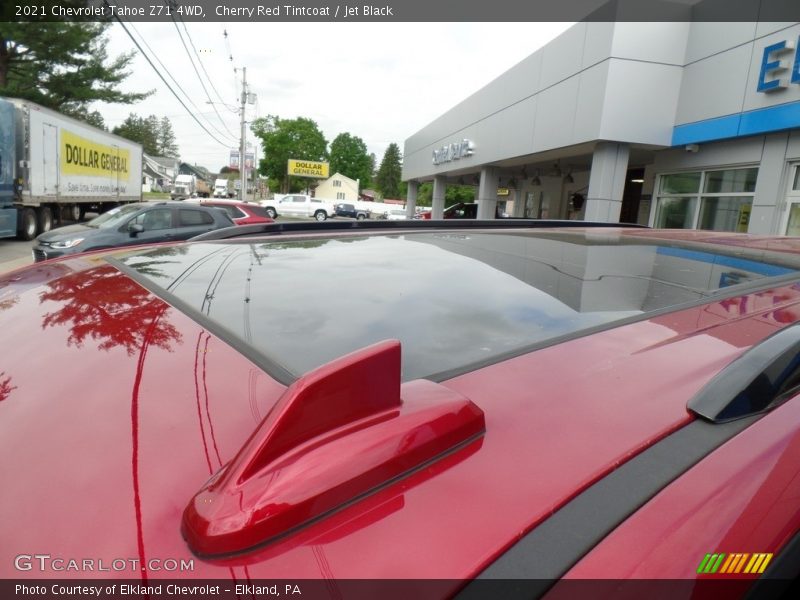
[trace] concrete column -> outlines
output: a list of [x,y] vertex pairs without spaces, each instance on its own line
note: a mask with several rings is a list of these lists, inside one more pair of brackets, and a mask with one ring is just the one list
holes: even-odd
[[512,194],[514,195],[514,200],[513,211],[511,216],[520,218],[524,216],[524,212],[525,206],[527,199],[527,188],[521,188],[523,189],[512,190]]
[[612,223],[619,223],[622,199],[628,165],[629,153],[629,145],[611,142],[602,142],[597,144],[593,154],[585,216],[585,220]]
[[414,216],[418,194],[419,182],[415,180],[411,180],[407,182],[407,195],[406,216],[409,220]]
[[446,185],[446,178],[443,176],[436,176],[434,180],[432,198],[432,213],[431,215],[432,219],[442,219],[444,209]]
[[[787,181],[783,175],[786,168],[787,147],[789,134],[784,133],[765,136],[749,222],[748,233],[768,235],[776,234],[781,235],[787,233],[783,230],[785,210],[789,209],[785,202],[787,191]],[[786,175],[791,177],[791,169]]]
[[486,167],[481,170],[480,182],[477,196],[478,209],[477,219],[494,219],[496,215],[498,176],[498,168]]

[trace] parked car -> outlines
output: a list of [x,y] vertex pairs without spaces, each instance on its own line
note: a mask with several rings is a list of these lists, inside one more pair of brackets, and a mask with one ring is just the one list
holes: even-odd
[[369,211],[357,209],[355,205],[348,203],[340,203],[335,205],[335,216],[338,216],[354,218],[358,220],[363,220],[369,218]]
[[311,217],[318,221],[324,221],[331,217],[335,214],[335,203],[332,201],[303,194],[290,194],[276,199],[265,200],[260,203],[266,210],[268,216],[274,219],[281,215],[299,217]]
[[[477,203],[469,203],[459,202],[444,209],[442,218],[447,219],[473,219],[477,218]],[[417,214],[414,218],[419,219],[432,219],[432,211],[426,211]]]
[[242,225],[271,223],[275,221],[267,215],[267,211],[258,204],[251,202],[243,202],[234,200],[218,199],[201,201],[200,206],[213,207],[224,210],[236,225]]
[[406,209],[391,209],[386,211],[383,217],[388,220],[407,220]]
[[800,239],[723,233],[504,220],[470,221],[279,223],[222,229],[184,243],[113,250],[36,265],[0,277],[0,324],[5,346],[0,376],[0,578],[18,585],[54,577],[95,578],[101,565],[113,576],[145,585],[180,576],[246,585],[299,582],[304,597],[534,597],[552,591],[558,598],[601,597],[697,596],[704,582],[736,583],[736,596],[771,577],[797,578],[800,499]]
[[112,209],[85,223],[62,227],[40,235],[33,242],[33,257],[36,262],[71,254],[100,249],[160,242],[185,240],[212,230],[232,226],[233,222],[224,211],[175,201],[170,202],[126,204]]

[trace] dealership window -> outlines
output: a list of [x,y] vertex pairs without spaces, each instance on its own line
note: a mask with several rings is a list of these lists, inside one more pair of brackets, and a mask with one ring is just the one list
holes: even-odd
[[337,199],[345,199],[345,194],[342,192],[337,192]]
[[657,203],[653,226],[659,228],[678,228],[746,232],[748,228],[758,169],[753,167],[748,168],[700,171],[660,175],[659,181]]
[[333,187],[341,187],[342,182],[340,181],[342,180],[334,180],[333,183]]
[[800,236],[800,163],[793,166],[793,179],[790,179],[790,188],[788,192],[787,201],[789,210],[785,234],[791,236]]

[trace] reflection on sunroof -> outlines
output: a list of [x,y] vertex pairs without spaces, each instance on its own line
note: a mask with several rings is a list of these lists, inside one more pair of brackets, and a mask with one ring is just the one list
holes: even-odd
[[767,263],[755,252],[716,253],[699,246],[654,244],[641,240],[612,243],[596,233],[448,233],[421,232],[401,235],[220,244],[204,243],[154,249],[126,256],[121,261],[166,295],[177,297],[242,341],[298,376],[341,355],[388,338],[399,338],[403,345],[403,379],[408,380],[483,362],[528,346],[606,323],[702,299],[724,288],[797,272],[793,257]]

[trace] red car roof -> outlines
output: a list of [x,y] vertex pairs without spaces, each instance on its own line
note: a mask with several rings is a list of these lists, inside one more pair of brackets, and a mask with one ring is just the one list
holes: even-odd
[[[800,287],[793,282],[778,283],[629,322],[488,364],[440,381],[438,385],[472,402],[485,416],[485,432],[444,457],[268,545],[226,558],[199,558],[189,548],[180,531],[183,511],[211,476],[234,459],[287,389],[267,374],[225,332],[188,317],[180,298],[161,298],[99,255],[59,262],[73,271],[42,278],[43,266],[18,272],[0,282],[0,322],[15,348],[4,359],[0,381],[0,452],[15,459],[3,461],[0,473],[7,489],[0,497],[0,514],[14,516],[3,525],[0,564],[3,577],[57,577],[65,574],[54,570],[19,572],[13,566],[18,554],[43,552],[62,558],[135,559],[145,564],[147,577],[288,578],[448,578],[453,592],[461,579],[474,577],[531,529],[621,464],[693,420],[685,405],[718,371],[755,344],[800,318]],[[723,241],[797,252],[797,242],[722,236]],[[192,572],[159,571],[152,559],[193,560]],[[138,577],[137,568],[110,572],[80,572],[80,576]],[[717,243],[710,235],[691,234],[684,237]],[[633,232],[630,237],[657,237],[660,233]],[[158,270],[157,258],[143,269]]]

